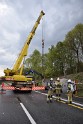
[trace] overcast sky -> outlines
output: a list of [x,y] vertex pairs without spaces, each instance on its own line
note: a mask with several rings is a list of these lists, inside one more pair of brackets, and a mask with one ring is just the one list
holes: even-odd
[[48,52],[48,48],[52,47],[50,46],[52,45],[56,45],[58,41],[63,41],[65,37],[65,36],[73,27],[79,23],[83,23],[83,0],[0,0],[0,76],[2,73],[3,69],[10,68],[12,68],[14,63],[24,44],[27,38],[39,15],[41,10],[45,11],[45,15],[42,22],[42,19],[36,31],[36,33],[32,40],[28,50],[28,57],[32,54],[35,49],[40,50],[38,51],[42,52],[42,24],[43,26],[43,36],[45,44],[44,48],[44,52]]

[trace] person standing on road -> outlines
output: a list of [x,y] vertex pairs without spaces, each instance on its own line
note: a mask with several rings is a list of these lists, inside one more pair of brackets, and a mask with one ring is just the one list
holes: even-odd
[[60,82],[60,78],[58,76],[57,81],[55,81],[56,88],[55,89],[56,96],[56,100],[61,100],[61,96],[62,88],[62,83]]
[[67,103],[70,104],[72,103],[73,91],[74,93],[73,83],[70,78],[68,81],[67,89],[68,101]]
[[50,82],[48,82],[48,90],[47,99],[47,103],[50,102],[52,102],[53,88],[53,82],[54,84],[53,79],[52,77],[50,80]]

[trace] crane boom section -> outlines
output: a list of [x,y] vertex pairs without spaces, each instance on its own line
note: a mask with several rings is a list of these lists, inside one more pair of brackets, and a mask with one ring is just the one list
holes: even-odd
[[23,48],[22,49],[21,53],[20,53],[18,58],[17,59],[15,64],[13,68],[14,71],[18,70],[22,61],[25,56],[27,56],[27,51],[30,43],[32,39],[35,34],[35,32],[38,26],[43,15],[44,15],[46,14],[42,11],[41,11],[39,16],[36,22],[35,23],[35,24],[30,33],[29,36],[28,36]]

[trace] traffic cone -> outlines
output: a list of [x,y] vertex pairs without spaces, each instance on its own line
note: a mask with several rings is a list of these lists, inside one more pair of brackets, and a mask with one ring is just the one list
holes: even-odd
[[6,93],[2,91],[6,91],[4,89],[4,82],[2,82],[1,86],[1,90],[0,94],[4,94]]
[[4,88],[4,82],[2,82],[1,87],[2,87],[1,91],[4,91],[3,86]]

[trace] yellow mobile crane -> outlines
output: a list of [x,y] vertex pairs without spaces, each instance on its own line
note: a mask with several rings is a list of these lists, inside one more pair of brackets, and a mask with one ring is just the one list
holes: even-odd
[[1,78],[3,79],[7,81],[7,80],[11,80],[12,82],[12,86],[14,86],[16,90],[17,89],[21,89],[23,87],[27,87],[32,88],[32,78],[29,78],[25,76],[22,74],[23,66],[23,64],[21,68],[20,67],[22,62],[25,57],[26,55],[27,57],[27,51],[30,43],[32,39],[35,34],[35,32],[37,28],[40,23],[40,21],[43,15],[44,15],[46,14],[42,11],[41,11],[39,16],[29,35],[27,38],[27,39],[22,49],[20,54],[19,55],[19,56],[16,61],[16,62],[13,67],[13,69],[8,69],[8,68],[4,70],[5,76]]

